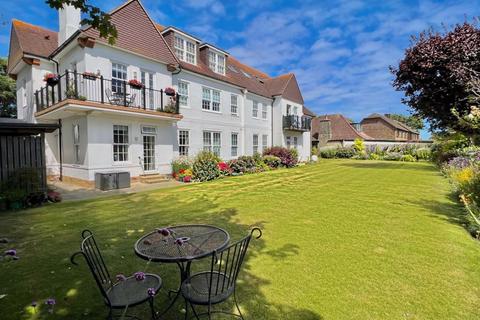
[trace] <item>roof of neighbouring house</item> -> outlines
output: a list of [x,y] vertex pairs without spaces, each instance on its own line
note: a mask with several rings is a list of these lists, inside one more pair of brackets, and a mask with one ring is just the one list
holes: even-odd
[[350,140],[354,140],[358,138],[365,140],[373,140],[373,138],[362,132],[360,132],[355,129],[347,118],[340,114],[331,114],[327,115],[324,115],[317,117],[312,120],[312,133],[319,132],[320,127],[320,123],[326,121],[330,122],[331,137],[330,140],[335,141]]
[[0,117],[0,133],[7,134],[21,135],[22,134],[36,134],[44,132],[52,132],[59,128],[59,124],[52,124],[32,123],[22,120],[14,118],[6,118]]
[[303,107],[303,114],[311,117],[316,117],[316,114],[313,112],[308,108],[304,106]]
[[[291,73],[272,78],[267,74],[241,62],[231,55],[226,55],[226,64],[225,75],[218,74],[211,70],[207,64],[197,58],[197,66],[179,60],[161,33],[169,28],[189,34],[175,27],[166,27],[152,21],[142,5],[136,0],[129,0],[110,12],[112,23],[116,26],[118,33],[115,45],[121,48],[164,63],[179,65],[184,69],[243,88],[255,94],[270,98],[280,95],[284,98],[303,105],[304,101],[295,76]],[[16,64],[25,52],[43,57],[48,57],[63,49],[58,49],[58,36],[57,32],[15,20],[12,27],[11,52],[9,59]],[[95,39],[95,41],[107,44],[107,40],[100,37],[99,32],[91,27],[87,26],[79,31],[83,36],[87,36]]]
[[409,131],[409,132],[418,134],[418,131],[411,128],[405,124],[401,122],[384,115],[378,113],[374,113],[363,119],[380,119],[394,127],[394,128],[399,129],[405,131]]

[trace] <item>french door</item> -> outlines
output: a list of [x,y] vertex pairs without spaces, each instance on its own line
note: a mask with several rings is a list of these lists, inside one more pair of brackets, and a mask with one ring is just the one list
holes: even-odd
[[153,135],[143,135],[143,168],[145,172],[154,172],[155,170],[155,136]]

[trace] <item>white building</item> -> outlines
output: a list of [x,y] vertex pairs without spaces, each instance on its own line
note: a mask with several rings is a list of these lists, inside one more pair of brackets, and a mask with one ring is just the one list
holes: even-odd
[[[96,172],[118,170],[129,171],[133,179],[145,174],[171,174],[171,161],[180,155],[192,156],[200,150],[212,150],[226,160],[242,155],[251,155],[271,146],[283,146],[298,149],[301,160],[306,161],[310,155],[310,116],[304,115],[306,111],[300,90],[293,74],[273,77],[239,62],[225,51],[173,27],[164,27],[153,22],[139,1],[131,0],[111,12],[111,18],[119,33],[115,45],[111,45],[89,26],[80,26],[80,12],[71,6],[59,11],[59,33],[16,20],[12,23],[8,69],[9,74],[17,80],[18,118],[34,122],[59,122],[62,128],[46,136],[48,173],[52,176],[62,176],[64,180],[92,186]],[[47,83],[43,78],[50,72],[59,77]],[[173,98],[166,89],[172,87],[176,92]],[[135,87],[131,80],[140,81],[141,87]]]

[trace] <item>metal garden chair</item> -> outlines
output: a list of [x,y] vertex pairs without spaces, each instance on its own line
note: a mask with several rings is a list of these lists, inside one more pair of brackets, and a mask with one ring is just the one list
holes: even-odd
[[[78,255],[82,255],[85,259],[104,299],[105,304],[109,307],[108,319],[114,319],[113,314],[114,310],[124,309],[148,302],[151,310],[152,319],[155,319],[155,312],[153,302],[154,296],[162,286],[162,280],[158,275],[152,274],[143,274],[138,278],[145,278],[141,281],[134,276],[118,279],[115,283],[112,279],[103,259],[92,232],[88,230],[84,230],[82,234],[81,250],[71,255],[71,262],[76,265],[75,259]],[[122,315],[122,317],[131,318],[136,317]],[[150,288],[154,289],[153,293]]]
[[[236,281],[239,273],[252,237],[254,232],[259,232],[255,239],[259,239],[262,235],[260,228],[254,228],[247,236],[237,242],[230,245],[223,250],[211,253],[211,263],[210,270],[194,274],[189,277],[182,283],[181,292],[187,303],[185,317],[188,320],[189,304],[196,318],[199,319],[203,316],[207,316],[210,320],[213,313],[221,313],[235,316],[239,318],[244,319],[237,302],[236,293]],[[211,306],[224,302],[232,295],[239,314],[222,311],[213,311]],[[206,306],[208,308],[206,312],[200,314],[196,312],[194,305]]]

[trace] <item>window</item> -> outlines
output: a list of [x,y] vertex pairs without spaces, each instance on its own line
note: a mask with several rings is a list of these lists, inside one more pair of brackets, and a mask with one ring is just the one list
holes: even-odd
[[[154,108],[154,91],[152,90],[146,90],[146,95],[141,94],[141,99],[142,105],[148,106],[149,109],[153,110]],[[144,71],[141,71],[141,80],[140,78],[141,83],[145,85],[146,88],[153,89],[154,83],[153,77],[153,73]],[[144,103],[144,98],[146,98],[148,103]],[[134,77],[136,80],[136,73],[134,73]]]
[[205,110],[210,110],[218,112],[220,111],[220,91],[207,88],[202,88],[202,109]]
[[238,154],[238,133],[232,133],[231,136],[231,155],[232,157],[236,157]]
[[221,150],[221,133],[219,132],[203,131],[203,136],[204,150],[207,151],[213,152],[215,155],[220,156]]
[[257,118],[258,118],[259,102],[254,100],[253,99],[252,115],[252,117]]
[[156,135],[156,127],[152,126],[142,126],[141,129],[141,133],[144,134],[152,135]]
[[293,108],[293,113],[294,115],[298,115],[298,108],[299,107],[295,106]]
[[178,81],[178,94],[180,95],[179,100],[180,106],[188,106],[188,98],[189,92],[188,83],[183,81]]
[[73,126],[73,137],[74,155],[74,159],[75,163],[79,164],[80,162],[80,138],[79,125],[77,124]]
[[287,148],[290,149],[291,147],[291,137],[289,136],[287,136],[286,139]]
[[127,67],[124,65],[117,63],[112,63],[112,79],[111,83],[112,87],[112,92],[121,94],[122,92],[123,94],[124,86],[124,82],[126,81],[127,77]]
[[262,106],[262,119],[267,119],[267,106],[268,105],[264,104]]
[[259,153],[258,152],[258,145],[259,141],[258,138],[258,134],[254,134],[253,137],[253,154]]
[[221,54],[215,52],[211,50],[209,50],[209,66],[211,70],[217,73],[221,74],[225,74],[225,56]]
[[287,115],[291,115],[291,105],[287,104],[286,107],[286,113]]
[[191,64],[196,64],[196,44],[193,42],[183,38],[177,35],[175,35],[174,45],[175,51],[176,56],[181,60]]
[[238,96],[232,94],[231,97],[231,113],[234,115],[238,115]]
[[128,135],[128,126],[124,125],[113,125],[113,158],[114,162],[121,162],[128,161],[129,138]]
[[262,151],[265,151],[267,149],[268,145],[268,135],[262,135]]
[[297,149],[298,145],[298,137],[293,137],[293,144],[295,149]]
[[234,66],[230,65],[226,66],[229,67],[227,68],[233,72],[238,73],[239,72]]
[[185,130],[180,130],[178,134],[179,151],[179,155],[182,156],[188,156],[189,154],[189,131]]

